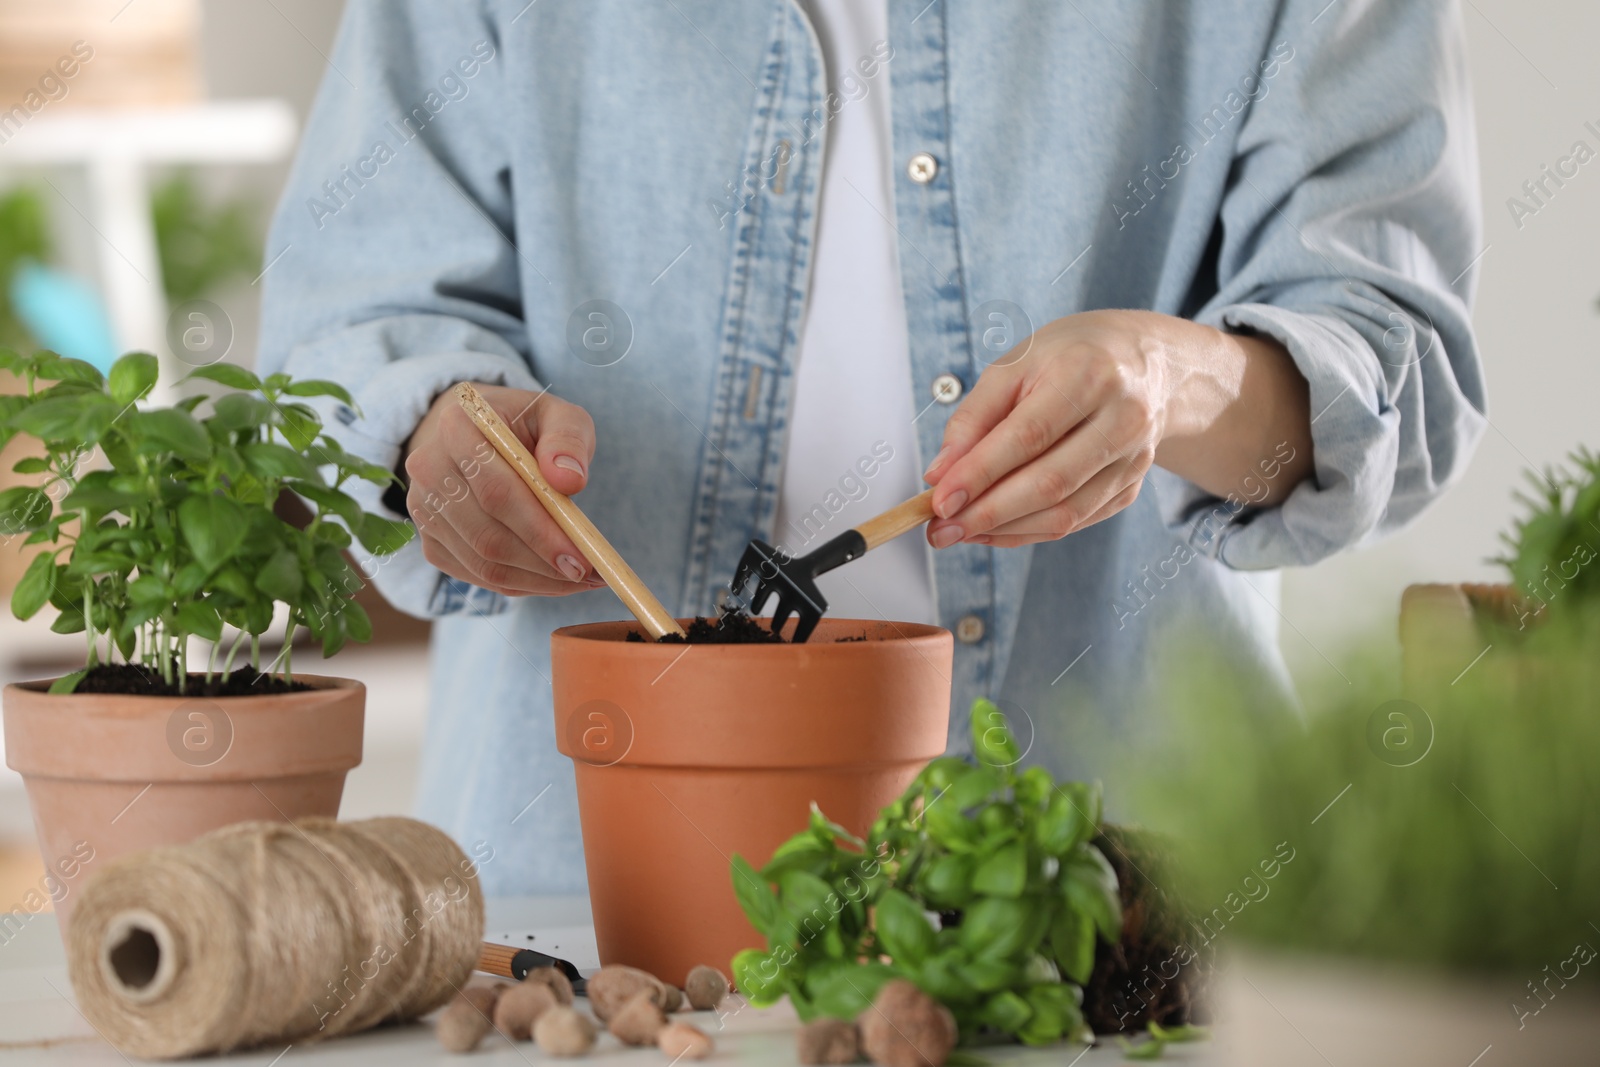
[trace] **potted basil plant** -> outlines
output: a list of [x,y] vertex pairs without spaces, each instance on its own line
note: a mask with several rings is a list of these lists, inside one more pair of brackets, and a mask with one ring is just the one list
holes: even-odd
[[[222,388],[214,396],[190,396],[169,407],[140,406],[157,381],[158,363],[149,353],[125,354],[108,372],[44,351],[29,357],[0,350],[0,366],[24,381],[22,395],[0,397],[0,445],[22,433],[42,446],[13,467],[38,482],[0,492],[0,533],[39,547],[11,594],[11,610],[22,621],[54,608],[53,631],[85,635],[86,665],[62,678],[6,685],[3,698],[6,762],[24,776],[59,916],[71,911],[73,881],[110,858],[139,848],[182,841],[230,822],[337,814],[345,774],[360,761],[365,690],[357,681],[291,673],[294,635],[307,630],[327,656],[372,634],[370,620],[351,595],[362,583],[343,555],[355,540],[373,554],[393,553],[412,536],[410,525],[365,513],[342,487],[355,478],[387,485],[392,472],[343,451],[303,399],[322,395],[353,403],[337,383],[265,377],[219,362],[187,376]],[[278,518],[273,505],[285,489],[302,496],[314,511],[304,530]],[[276,662],[262,663],[262,637],[286,614],[286,633]]]

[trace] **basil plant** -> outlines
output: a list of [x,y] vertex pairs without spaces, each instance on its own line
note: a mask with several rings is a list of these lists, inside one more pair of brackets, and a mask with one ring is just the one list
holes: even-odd
[[904,977],[950,1008],[966,1044],[1002,1036],[1037,1045],[1085,1035],[1081,988],[1093,970],[1097,938],[1115,943],[1121,934],[1122,914],[1116,874],[1095,843],[1102,809],[1099,786],[1057,781],[1043,767],[1017,768],[1022,756],[998,706],[980,699],[971,713],[975,761],[946,756],[932,761],[878,818],[863,842],[813,809],[810,826],[780,846],[760,871],[737,855],[732,860],[734,890],[749,920],[767,939],[766,950],[746,949],[732,960],[735,984],[754,1005],[771,1004],[787,994],[803,1020],[825,1015],[852,1020],[867,1008],[885,982]]
[[[25,621],[49,604],[58,610],[50,628],[59,633],[85,633],[87,666],[55,683],[52,691],[71,692],[90,668],[119,661],[141,666],[181,692],[187,691],[189,637],[211,642],[204,678],[226,681],[246,640],[250,666],[260,671],[260,637],[273,623],[275,604],[288,609],[281,671],[291,683],[290,647],[297,630],[308,629],[330,656],[348,640],[369,640],[371,621],[352,596],[362,582],[343,554],[355,540],[374,556],[395,552],[413,536],[410,524],[365,513],[343,487],[354,478],[388,486],[393,472],[345,452],[301,398],[331,396],[355,407],[340,385],[273,374],[264,378],[222,362],[197,369],[186,377],[222,388],[214,396],[190,396],[169,407],[140,406],[158,380],[158,360],[145,352],[125,355],[105,375],[88,363],[41,351],[30,357],[0,350],[0,367],[22,380],[22,394],[0,396],[0,446],[21,433],[40,445],[12,466],[17,474],[42,477],[0,493],[0,538],[39,547],[11,594],[12,613]],[[273,506],[285,489],[300,495],[314,511],[304,530],[277,517]]]

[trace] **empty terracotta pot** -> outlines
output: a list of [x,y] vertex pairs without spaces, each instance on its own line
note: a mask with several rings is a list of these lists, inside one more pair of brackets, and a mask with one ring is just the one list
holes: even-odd
[[211,698],[47,693],[49,680],[8,685],[3,691],[6,764],[24,776],[45,869],[44,895],[52,898],[63,933],[81,883],[111,859],[147,847],[185,842],[212,829],[245,820],[287,820],[312,815],[337,816],[346,773],[361,760],[365,687],[357,681],[296,674],[314,689],[289,693]]
[[726,970],[735,952],[764,942],[745,919],[733,893],[729,864],[735,852],[760,867],[779,844],[805,827],[812,802],[853,833],[863,835],[882,807],[897,796],[926,763],[946,749],[953,645],[949,631],[926,625],[825,618],[805,645],[691,645],[626,642],[633,621],[559,628],[552,636],[555,723],[559,750],[574,760],[589,887],[601,962],[633,965],[681,986],[690,968],[706,962]]

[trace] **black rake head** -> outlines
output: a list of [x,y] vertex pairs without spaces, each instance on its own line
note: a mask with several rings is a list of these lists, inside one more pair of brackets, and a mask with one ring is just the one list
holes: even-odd
[[794,557],[758,539],[752,540],[742,555],[730,586],[730,600],[751,615],[759,613],[769,597],[777,596],[771,630],[780,632],[791,615],[797,615],[796,629],[790,643],[805,643],[827,609],[827,601],[816,585],[817,576],[858,557],[867,550],[861,534],[851,529],[806,556]]

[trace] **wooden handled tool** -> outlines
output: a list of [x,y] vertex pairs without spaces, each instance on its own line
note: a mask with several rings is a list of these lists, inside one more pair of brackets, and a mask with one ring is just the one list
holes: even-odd
[[[931,502],[933,492],[931,488],[836,537],[804,557],[793,558],[762,541],[752,539],[741,558],[730,588],[733,600],[744,604],[751,614],[758,612],[770,595],[778,596],[771,629],[778,633],[791,614],[799,616],[792,643],[805,643],[828,606],[814,580],[817,576],[862,556],[865,552],[928,522],[934,515]],[[755,581],[754,591],[746,601],[745,590]]]
[[585,981],[575,966],[568,961],[532,949],[509,946],[491,942],[482,942],[480,949],[480,954],[476,967],[478,971],[519,981],[523,980],[531,970],[547,966],[554,967],[563,973],[574,986],[574,992],[585,993]]
[[499,415],[469,382],[456,385],[454,392],[460,404],[496,450],[521,477],[552,517],[651,635],[658,639],[667,634],[684,635],[683,629],[615,549],[569,497],[556,490],[545,480],[534,457]]

